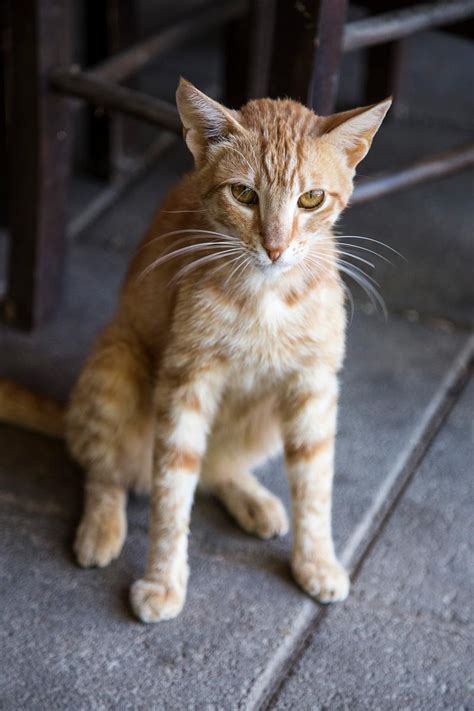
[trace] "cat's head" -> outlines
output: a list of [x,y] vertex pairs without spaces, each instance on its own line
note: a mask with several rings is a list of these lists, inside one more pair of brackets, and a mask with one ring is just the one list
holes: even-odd
[[331,228],[350,198],[356,166],[366,155],[373,139],[391,103],[389,99],[378,104],[324,117],[317,116],[309,109],[294,101],[262,99],[251,101],[238,111],[229,110],[204,94],[187,81],[181,80],[177,92],[177,104],[183,125],[185,140],[195,160],[203,206],[214,229],[238,239],[249,255],[253,265],[265,273],[275,275],[289,269],[309,256],[316,240],[327,238]]

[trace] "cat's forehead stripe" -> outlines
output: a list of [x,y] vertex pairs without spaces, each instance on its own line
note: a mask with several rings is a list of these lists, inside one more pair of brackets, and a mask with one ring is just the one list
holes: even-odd
[[242,109],[242,121],[255,137],[256,148],[260,154],[260,165],[267,181],[271,185],[277,185],[287,188],[295,184],[298,177],[298,171],[303,167],[306,142],[309,134],[315,132],[317,117],[308,109],[291,101],[282,101],[272,102],[264,100],[257,102],[252,102]]

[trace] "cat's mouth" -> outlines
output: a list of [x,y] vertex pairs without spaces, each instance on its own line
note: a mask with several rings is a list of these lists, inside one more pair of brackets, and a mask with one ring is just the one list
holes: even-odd
[[269,276],[275,276],[286,272],[293,268],[296,264],[293,260],[283,259],[281,256],[279,259],[274,261],[267,259],[268,260],[258,259],[258,267],[260,271]]
[[275,276],[287,272],[296,266],[299,262],[301,257],[293,253],[291,249],[285,249],[277,254],[273,253],[269,254],[267,249],[263,249],[257,253],[257,266],[261,272],[269,276]]

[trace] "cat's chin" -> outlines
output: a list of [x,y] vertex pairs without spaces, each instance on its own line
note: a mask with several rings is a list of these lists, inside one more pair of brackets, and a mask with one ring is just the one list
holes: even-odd
[[257,270],[263,275],[269,278],[275,278],[289,272],[297,266],[297,263],[292,263],[284,262],[280,263],[279,260],[276,262],[265,262],[267,263],[258,262],[256,266]]

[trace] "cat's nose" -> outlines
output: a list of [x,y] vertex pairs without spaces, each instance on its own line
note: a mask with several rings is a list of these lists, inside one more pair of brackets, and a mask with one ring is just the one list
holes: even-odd
[[272,262],[274,262],[278,260],[282,253],[282,249],[272,249],[266,248],[266,251],[268,255]]

